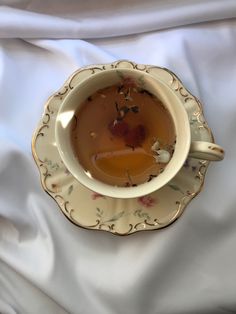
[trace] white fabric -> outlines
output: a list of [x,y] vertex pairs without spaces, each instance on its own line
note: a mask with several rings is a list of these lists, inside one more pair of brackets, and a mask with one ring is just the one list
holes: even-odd
[[[0,14],[0,121],[0,314],[62,314],[66,313],[79,314],[215,314],[236,313],[236,217],[235,172],[236,147],[235,143],[236,123],[235,89],[236,83],[236,2],[230,1],[109,1],[0,1],[3,5]],[[83,65],[107,62],[121,58],[168,67],[178,74],[189,89],[203,101],[206,118],[215,136],[216,142],[225,148],[226,156],[223,162],[211,164],[207,173],[204,189],[190,204],[181,218],[168,228],[155,232],[141,232],[128,237],[117,237],[108,233],[84,230],[76,227],[63,217],[56,204],[41,188],[38,171],[32,158],[30,145],[32,133],[36,126],[48,96],[60,87],[71,72]],[[195,24],[202,21],[207,23]]]
[[[150,0],[146,1],[136,0],[101,0],[97,1],[93,0],[80,1],[74,0],[50,0],[45,2],[41,0],[6,0],[2,2],[3,6],[0,12],[0,36],[4,38],[28,38],[32,37],[37,38],[98,38],[110,36],[116,36],[140,33],[166,28],[191,24],[207,21],[221,20],[227,18],[234,18],[236,10],[236,0]],[[11,7],[4,6],[4,4],[10,5]]]

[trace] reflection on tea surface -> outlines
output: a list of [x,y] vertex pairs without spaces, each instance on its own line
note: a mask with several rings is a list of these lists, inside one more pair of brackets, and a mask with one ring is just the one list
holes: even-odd
[[114,85],[100,90],[89,97],[81,106],[76,115],[77,124],[71,131],[71,139],[73,148],[79,162],[83,167],[92,177],[111,185],[120,186],[135,186],[148,181],[160,174],[164,169],[173,155],[176,135],[173,122],[169,113],[161,102],[153,95],[146,90],[139,87],[134,84],[126,84],[125,81],[118,85]]

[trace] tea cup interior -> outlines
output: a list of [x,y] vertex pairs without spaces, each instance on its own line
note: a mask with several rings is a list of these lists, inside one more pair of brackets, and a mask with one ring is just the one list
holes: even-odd
[[[142,196],[153,192],[159,189],[168,183],[179,171],[186,159],[190,148],[190,127],[186,110],[178,97],[172,89],[167,84],[162,81],[157,79],[151,75],[134,69],[114,69],[102,71],[94,74],[76,85],[65,98],[59,110],[56,120],[55,128],[56,144],[62,160],[69,171],[79,182],[88,188],[100,194],[117,198],[133,198]],[[145,89],[157,97],[164,105],[171,115],[175,127],[176,139],[175,149],[171,159],[163,172],[149,182],[146,182],[137,186],[123,187],[113,186],[102,182],[92,177],[80,164],[73,149],[71,141],[71,130],[75,122],[75,114],[86,99],[100,89],[117,84],[121,81],[121,76],[131,78],[138,81],[142,79]]]

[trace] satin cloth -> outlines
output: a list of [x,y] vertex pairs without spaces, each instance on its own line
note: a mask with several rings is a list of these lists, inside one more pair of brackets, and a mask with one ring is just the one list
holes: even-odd
[[[236,313],[236,195],[235,191],[236,173],[236,18],[236,0],[230,0],[172,0],[146,1],[124,0],[50,1],[1,0],[0,15],[0,264],[0,314],[7,314],[93,314],[215,314]],[[202,192],[193,200],[179,220],[168,228],[155,232],[141,232],[128,237],[120,237],[107,233],[80,229],[64,218],[57,205],[41,188],[38,171],[31,155],[31,137],[42,113],[44,103],[51,94],[57,90],[74,70],[85,65],[109,62],[124,58],[140,63],[157,65],[169,68],[180,76],[185,86],[203,102],[206,119],[213,131],[216,142],[225,148],[226,154],[224,161],[210,164]]]

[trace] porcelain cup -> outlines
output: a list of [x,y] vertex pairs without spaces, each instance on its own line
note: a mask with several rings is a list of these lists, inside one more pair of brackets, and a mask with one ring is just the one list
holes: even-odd
[[[187,112],[181,101],[174,91],[163,81],[155,77],[146,71],[140,70],[142,64],[133,69],[126,65],[126,61],[121,61],[123,62],[118,69],[112,66],[108,69],[93,73],[75,86],[65,98],[60,108],[56,119],[55,130],[56,144],[62,160],[67,168],[71,173],[81,184],[94,191],[100,194],[116,198],[134,198],[149,194],[165,186],[180,170],[186,160],[190,156],[196,158],[212,161],[222,160],[224,156],[224,152],[222,148],[214,143],[199,141],[192,141],[191,136],[190,124]],[[142,83],[145,89],[160,99],[172,117],[175,128],[176,136],[176,143],[174,153],[171,159],[162,173],[148,182],[132,187],[119,187],[106,184],[91,177],[79,163],[77,158],[74,153],[70,138],[70,134],[74,121],[75,114],[84,101],[97,90],[119,83],[121,79],[129,79]]]

